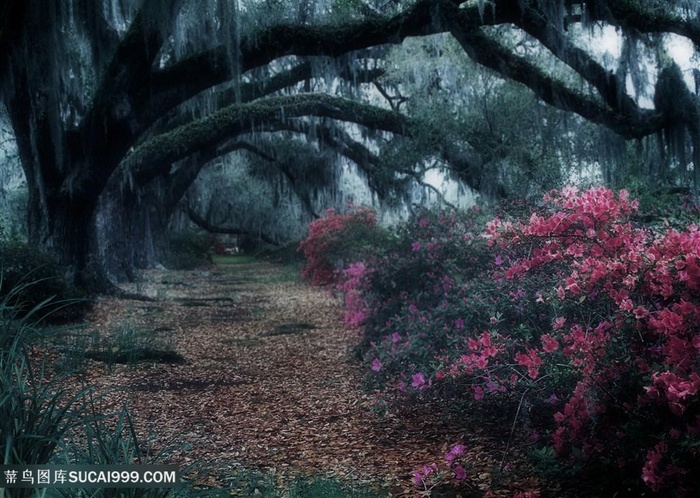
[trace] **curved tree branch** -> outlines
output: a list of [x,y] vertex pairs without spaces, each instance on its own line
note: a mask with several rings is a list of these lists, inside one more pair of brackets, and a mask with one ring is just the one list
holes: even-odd
[[259,239],[271,245],[279,246],[280,243],[269,237],[263,234],[255,235],[247,231],[241,229],[216,226],[210,223],[196,212],[191,206],[187,206],[187,215],[192,222],[201,228],[211,233],[215,233],[233,235],[244,235]]
[[618,84],[614,74],[609,72],[584,50],[574,45],[564,34],[562,30],[552,24],[531,6],[526,6],[523,11],[523,15],[515,21],[516,25],[535,38],[556,57],[569,66],[597,90],[604,102],[613,109],[618,109],[625,114],[633,114],[638,108],[637,104],[627,95],[623,84]]
[[262,129],[269,124],[287,119],[304,116],[313,116],[324,117],[366,125],[378,129],[400,134],[410,133],[410,122],[406,117],[396,113],[350,100],[325,94],[303,94],[299,95],[269,97],[245,104],[232,105],[218,111],[209,116],[153,138],[143,143],[125,160],[124,167],[131,169],[136,177],[143,181],[157,174],[171,164],[203,148],[215,145],[224,140],[241,133]]
[[603,2],[599,0],[586,0],[585,4],[590,6],[591,4],[602,3],[605,7],[590,9],[592,21],[604,21],[614,26],[632,29],[644,33],[673,33],[687,38],[693,42],[696,46],[700,46],[700,22],[697,17],[697,12],[695,20],[690,16],[685,20],[670,9],[659,7],[652,8],[641,2],[634,2],[627,0],[607,0]]
[[[289,88],[313,77],[313,68],[310,61],[305,61],[285,71],[280,72],[262,81],[242,82],[237,93],[232,89],[225,90],[217,94],[215,108],[219,109],[227,106],[236,104],[238,97],[243,104],[280,91]],[[385,70],[381,68],[353,68],[346,66],[339,72],[338,77],[351,81],[358,80],[362,82],[370,82],[374,81],[384,74]],[[159,132],[170,131],[177,127],[191,123],[193,119],[190,114],[178,116],[164,124]]]
[[[380,45],[399,44],[408,36],[423,36],[446,31],[440,24],[440,9],[436,7],[447,0],[420,0],[405,11],[394,16],[320,25],[283,24],[259,29],[243,37],[240,48],[240,73],[268,64],[275,59],[290,55],[337,57],[354,51]],[[194,55],[172,66],[155,72],[149,88],[150,101],[146,102],[139,115],[144,122],[178,105],[204,90],[226,81],[231,73],[225,47],[220,46],[206,52]]]
[[[651,111],[639,109],[617,86],[615,79],[582,50],[571,45],[548,21],[540,1],[498,0],[483,16],[476,4],[446,0],[419,0],[406,10],[392,17],[376,17],[350,22],[315,25],[277,25],[256,30],[242,39],[240,50],[241,72],[262,66],[280,57],[313,55],[336,56],[372,46],[401,43],[407,36],[421,36],[450,31],[475,61],[528,86],[548,104],[580,114],[585,118],[608,127],[626,138],[636,138],[654,133],[660,128],[660,119]],[[225,81],[231,75],[224,47],[193,56],[173,66],[154,73],[147,104],[140,114],[147,121],[178,105],[205,89]],[[542,72],[524,58],[514,55],[488,38],[479,30],[479,26],[514,23],[536,38],[598,90],[603,100],[611,109],[579,94]],[[631,27],[644,32],[667,30],[700,42],[700,27],[694,21],[685,21],[663,11],[647,12],[643,7],[624,0],[592,0],[579,3],[586,12],[589,20],[600,20],[614,26]],[[580,21],[581,17],[570,16]]]
[[526,85],[541,99],[548,104],[563,110],[573,112],[592,122],[603,125],[627,139],[640,138],[654,133],[662,129],[664,120],[660,113],[636,107],[630,113],[616,112],[608,108],[601,103],[586,97],[569,88],[563,83],[546,74],[531,62],[507,49],[474,26],[465,26],[461,23],[454,23],[451,32],[468,55],[478,63],[495,71],[505,77]]

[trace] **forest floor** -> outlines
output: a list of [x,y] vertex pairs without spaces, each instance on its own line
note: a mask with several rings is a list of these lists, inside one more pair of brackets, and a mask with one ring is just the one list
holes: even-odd
[[299,475],[331,476],[347,482],[376,485],[387,496],[418,496],[411,482],[412,472],[431,462],[440,463],[452,444],[464,443],[470,465],[468,483],[460,489],[461,496],[483,496],[488,489],[495,496],[512,496],[515,490],[539,489],[540,484],[519,452],[511,450],[502,462],[511,427],[496,432],[465,420],[459,428],[425,405],[398,413],[379,414],[375,408],[376,394],[361,387],[365,368],[353,356],[360,333],[344,328],[339,300],[299,282],[292,268],[248,259],[231,259],[229,263],[198,271],[147,271],[142,281],[124,288],[154,298],[153,302],[107,298],[100,299],[92,311],[86,331],[111,355],[126,350],[130,340],[152,349],[179,353],[183,361],[142,361],[125,364],[87,360],[84,369],[85,379],[100,397],[100,408],[106,412],[127,406],[141,438],[149,441],[151,455],[169,448],[167,460],[182,468],[197,461],[201,470],[197,483],[210,487],[232,486],[230,478],[242,469],[258,469],[280,483]]

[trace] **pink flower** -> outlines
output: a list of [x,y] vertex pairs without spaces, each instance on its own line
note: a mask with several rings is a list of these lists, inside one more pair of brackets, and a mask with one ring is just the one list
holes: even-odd
[[462,329],[464,326],[464,321],[460,318],[458,318],[455,322],[455,327],[458,329]]
[[412,377],[412,387],[417,388],[421,388],[425,383],[425,378],[423,373],[420,372],[415,374]]
[[629,299],[623,299],[619,306],[620,309],[628,312],[632,311],[634,306],[633,305],[632,301]]
[[632,311],[636,319],[641,319],[647,316],[649,312],[646,308],[640,305],[641,306],[638,306]]
[[415,486],[419,486],[423,485],[426,479],[431,475],[437,471],[437,465],[433,463],[425,466],[421,469],[412,473],[412,480]]
[[414,471],[412,474],[412,481],[414,485],[414,486],[418,487],[422,485],[423,481],[423,476],[421,472],[419,471]]
[[372,363],[371,368],[373,371],[378,372],[381,370],[382,366],[382,364],[378,358],[375,358]]
[[457,465],[453,468],[454,476],[455,474],[455,479],[459,480],[463,480],[467,478],[467,474],[465,470],[462,466],[458,465]]
[[398,332],[394,332],[392,335],[392,343],[396,344],[397,343],[401,340],[401,337],[399,333]]
[[560,347],[558,341],[553,338],[548,334],[545,334],[541,336],[544,352],[551,353],[555,351]]
[[452,463],[458,456],[462,456],[465,451],[465,447],[460,444],[455,444],[450,450],[444,457],[447,462]]
[[416,252],[420,250],[421,248],[421,244],[418,242],[413,242],[411,246],[412,250],[412,251]]
[[459,444],[455,444],[452,448],[450,452],[454,454],[456,456],[461,456],[463,455],[465,451],[465,447],[463,445]]
[[474,394],[473,396],[475,400],[479,401],[483,399],[484,397],[484,391],[482,387],[481,386],[477,386],[475,387],[474,388]]

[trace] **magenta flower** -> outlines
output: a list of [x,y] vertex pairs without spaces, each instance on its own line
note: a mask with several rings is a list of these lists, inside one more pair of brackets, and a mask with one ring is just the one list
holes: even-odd
[[548,334],[541,335],[541,339],[543,346],[543,350],[547,353],[551,353],[555,351],[559,348],[559,344],[557,340],[553,338]]
[[644,307],[640,305],[632,311],[636,319],[641,319],[645,317],[649,314],[648,310]]
[[418,388],[422,387],[425,383],[425,378],[423,373],[419,372],[419,373],[413,375],[412,378],[412,387],[417,388]]
[[372,363],[371,368],[373,371],[378,372],[381,370],[382,366],[382,364],[378,358],[375,358]]
[[454,476],[455,474],[455,479],[459,480],[463,480],[466,479],[467,475],[466,471],[462,466],[458,465],[457,465],[453,468]]
[[413,484],[417,487],[421,486],[423,482],[423,476],[420,471],[414,471],[412,474],[412,480]]
[[465,448],[462,444],[455,444],[448,453],[444,457],[447,462],[452,463],[458,456],[462,456],[464,454]]
[[411,246],[412,250],[415,252],[419,251],[421,248],[421,244],[418,242],[413,242]]
[[392,341],[394,344],[398,343],[401,339],[401,337],[399,333],[398,332],[394,332],[392,335]]
[[456,456],[461,456],[465,453],[465,449],[464,445],[459,444],[456,444],[452,447],[451,452]]

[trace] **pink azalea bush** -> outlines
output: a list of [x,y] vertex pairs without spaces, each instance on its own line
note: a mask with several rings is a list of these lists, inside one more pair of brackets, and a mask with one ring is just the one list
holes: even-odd
[[344,214],[339,214],[333,209],[328,209],[324,216],[312,222],[309,227],[309,235],[299,246],[298,250],[303,252],[307,262],[302,272],[302,278],[309,280],[316,286],[336,286],[343,280],[343,270],[347,264],[358,259],[365,258],[374,250],[375,244],[384,234],[377,225],[376,214],[373,210],[366,208],[356,208]]
[[551,439],[559,456],[591,468],[616,467],[620,475],[640,478],[652,491],[672,490],[687,494],[698,477],[689,475],[692,462],[697,461],[700,424],[700,234],[695,224],[683,230],[662,230],[657,233],[628,221],[638,206],[624,190],[616,194],[604,187],[581,192],[570,188],[544,195],[549,209],[518,222],[496,219],[485,230],[494,248],[517,248],[497,278],[518,282],[542,271],[557,275],[558,285],[542,293],[542,300],[553,308],[553,327],[540,337],[541,344],[516,345],[528,349],[529,362],[521,358],[534,375],[548,374],[555,365],[564,364],[576,374],[577,384],[555,416],[556,428]]
[[544,455],[549,447],[565,468],[581,477],[592,474],[603,487],[636,489],[640,493],[689,495],[700,479],[693,470],[700,452],[700,230],[691,224],[681,230],[665,226],[650,228],[634,223],[638,203],[626,193],[597,188],[582,192],[568,188],[546,194],[539,206],[530,208],[527,216],[500,216],[483,225],[481,213],[451,214],[421,212],[397,233],[398,242],[381,254],[377,252],[346,270],[350,308],[357,311],[352,320],[364,330],[362,349],[368,362],[369,382],[414,403],[430,399],[474,413],[506,414],[503,423],[529,432]]

